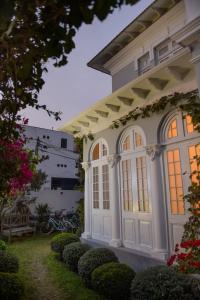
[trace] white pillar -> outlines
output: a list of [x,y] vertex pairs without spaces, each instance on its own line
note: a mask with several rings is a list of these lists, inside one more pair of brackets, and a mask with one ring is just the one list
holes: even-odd
[[151,184],[152,206],[152,218],[154,237],[154,250],[158,255],[159,258],[164,259],[167,257],[167,227],[166,210],[164,202],[164,197],[162,187],[162,180],[160,160],[161,145],[150,145],[146,146],[146,152],[148,156],[149,154],[150,160],[150,168]]
[[84,198],[84,231],[82,234],[82,238],[87,239],[91,238],[91,208],[90,189],[90,184],[91,186],[89,175],[89,170],[91,165],[90,162],[83,162],[82,165],[82,167],[85,171],[85,179]]
[[110,242],[110,246],[116,247],[120,247],[121,245],[120,232],[120,207],[119,203],[118,186],[117,165],[120,159],[120,155],[112,154],[114,155],[109,155],[107,159],[108,161],[109,167],[110,173],[109,171],[110,177],[110,198],[111,208],[112,228],[112,238]]

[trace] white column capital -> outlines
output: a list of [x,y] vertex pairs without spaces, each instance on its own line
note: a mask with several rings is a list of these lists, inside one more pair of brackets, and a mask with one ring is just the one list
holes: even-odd
[[115,164],[117,164],[121,157],[119,156],[121,155],[115,154],[111,154],[113,155],[108,155],[107,157],[107,161],[109,165],[113,168]]
[[89,162],[82,162],[81,164],[82,168],[86,171],[84,172],[87,172],[91,165],[91,163]]
[[151,161],[153,161],[156,157],[160,155],[161,151],[163,146],[159,144],[153,144],[149,145],[145,147],[147,155],[150,157]]

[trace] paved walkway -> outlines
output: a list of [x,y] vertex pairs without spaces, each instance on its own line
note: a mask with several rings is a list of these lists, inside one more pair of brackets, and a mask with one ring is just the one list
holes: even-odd
[[110,247],[107,243],[101,242],[94,240],[84,240],[83,238],[83,242],[87,243],[94,247],[102,247],[104,246],[110,249],[115,253],[118,258],[120,262],[124,263],[130,266],[134,271],[139,272],[151,267],[159,265],[166,265],[166,263],[165,262],[151,257],[147,255],[141,254],[139,251],[127,249],[123,247],[116,248],[112,247]]

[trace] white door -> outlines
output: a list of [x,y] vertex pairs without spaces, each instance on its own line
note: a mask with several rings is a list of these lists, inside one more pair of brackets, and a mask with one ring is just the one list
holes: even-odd
[[94,163],[92,166],[92,179],[93,177],[92,186],[92,197],[93,201],[92,206],[92,237],[95,239],[105,241],[110,241],[112,234],[111,222],[110,203],[109,199],[110,197],[109,192],[110,194],[109,179],[109,167],[105,159],[99,163]]

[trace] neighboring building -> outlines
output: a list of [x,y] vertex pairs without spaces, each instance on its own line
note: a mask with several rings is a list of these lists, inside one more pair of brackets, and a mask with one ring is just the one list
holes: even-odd
[[88,141],[84,145],[85,193],[85,230],[83,238],[100,242],[105,242],[114,247],[124,247],[141,254],[163,260],[173,251],[176,243],[180,240],[188,214],[183,199],[183,194],[187,194],[187,189],[190,184],[191,163],[195,154],[200,154],[200,134],[194,130],[189,116],[184,119],[182,111],[173,111],[171,107],[160,113],[155,113],[149,118],[140,118],[136,121],[132,120],[116,129],[111,129],[112,122],[136,108],[151,103],[165,95],[169,95],[175,92],[189,92],[200,88],[200,0],[192,0],[176,1],[170,0],[156,0],[148,8],[121,32],[98,54],[87,65],[112,76],[113,93],[96,103],[92,107],[64,125],[62,130],[68,132],[79,131],[78,135],[94,134],[94,141]]
[[72,135],[53,130],[30,126],[25,126],[25,134],[27,138],[27,147],[32,150],[41,157],[44,156],[48,156],[48,159],[46,159],[39,164],[37,168],[46,174],[47,178],[46,182],[38,193],[36,193],[37,199],[37,203],[47,203],[54,210],[67,209],[69,212],[75,209],[80,198],[83,197],[82,193],[74,189],[76,185],[79,185],[79,179],[76,174],[78,173],[77,163],[79,158],[78,154],[75,151],[74,139]]

